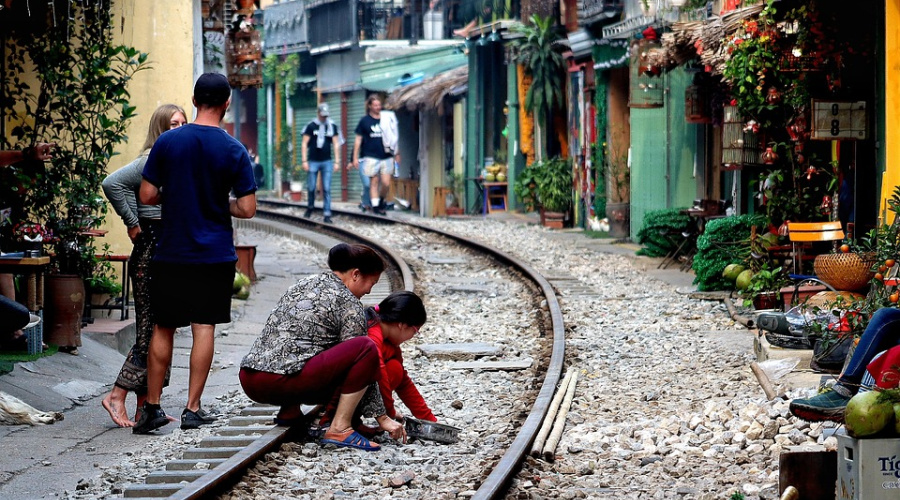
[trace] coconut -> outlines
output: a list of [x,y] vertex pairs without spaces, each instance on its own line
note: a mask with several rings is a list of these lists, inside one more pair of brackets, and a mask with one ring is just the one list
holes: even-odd
[[894,418],[894,429],[897,434],[900,435],[900,402],[893,404]]
[[729,264],[724,270],[722,276],[726,279],[730,281],[735,281],[740,274],[745,270],[745,266],[738,264]]
[[249,298],[250,294],[250,290],[248,286],[242,286],[234,295],[234,297],[241,300],[245,300]]
[[747,269],[739,273],[735,281],[735,287],[739,290],[746,290],[749,286],[754,274],[753,274],[752,270]]
[[894,408],[891,402],[878,391],[860,392],[851,398],[845,410],[844,420],[848,433],[853,437],[861,438],[876,434],[885,428],[894,417]]

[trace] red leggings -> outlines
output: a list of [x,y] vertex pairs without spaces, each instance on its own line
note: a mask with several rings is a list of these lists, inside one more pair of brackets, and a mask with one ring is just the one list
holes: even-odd
[[357,392],[376,382],[379,369],[378,351],[373,341],[366,336],[361,336],[343,342],[315,356],[308,361],[299,373],[284,375],[244,368],[240,370],[239,377],[242,387],[249,398],[259,403],[289,406],[304,404],[327,404],[335,393],[348,394]]

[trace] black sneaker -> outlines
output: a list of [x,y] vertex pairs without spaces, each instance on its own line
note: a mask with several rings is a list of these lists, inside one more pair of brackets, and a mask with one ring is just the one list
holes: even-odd
[[331,223],[333,222],[331,217],[329,216],[325,216],[324,219],[324,223],[332,224]]
[[169,423],[169,419],[159,405],[151,405],[146,402],[142,405],[141,415],[137,423],[132,429],[133,434],[148,434]]
[[196,412],[190,410],[185,408],[181,417],[181,429],[185,430],[188,429],[196,429],[203,425],[206,425],[216,421],[216,417],[210,415],[201,408]]
[[310,218],[312,215],[312,209],[307,209],[304,213],[303,218]]

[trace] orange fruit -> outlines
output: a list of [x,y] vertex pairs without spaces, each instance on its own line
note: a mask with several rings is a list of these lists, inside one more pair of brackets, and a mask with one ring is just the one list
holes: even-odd
[[840,249],[842,253],[848,253],[850,252],[850,248],[848,244],[845,244],[841,245]]
[[888,269],[887,266],[883,265],[881,266],[879,266],[878,271],[879,273],[883,273]]
[[885,262],[885,266],[887,266],[889,268],[893,267],[895,264],[895,260],[893,259],[887,259]]
[[897,303],[900,298],[900,293],[896,292],[893,292],[889,297],[890,302],[895,303]]
[[882,274],[880,273],[876,273],[873,278],[879,281],[883,281],[884,278]]

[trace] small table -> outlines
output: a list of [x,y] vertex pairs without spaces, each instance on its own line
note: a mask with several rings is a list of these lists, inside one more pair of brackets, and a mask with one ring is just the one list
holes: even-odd
[[[25,305],[28,310],[42,317],[41,311],[44,304],[44,277],[43,268],[50,263],[50,256],[34,257],[0,256],[0,273],[16,274],[25,276]],[[36,354],[42,352],[43,336],[43,321],[25,333],[29,335],[28,348],[29,354]]]
[[506,212],[507,208],[507,196],[508,182],[483,182],[484,192],[484,201],[483,214],[492,213],[496,211]]
[[25,286],[26,290],[25,294],[26,306],[31,312],[37,312],[43,308],[44,285],[43,271],[43,267],[50,263],[50,256],[45,256],[24,258],[26,257],[18,257],[0,256],[0,273],[6,273],[22,275],[26,277]]

